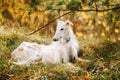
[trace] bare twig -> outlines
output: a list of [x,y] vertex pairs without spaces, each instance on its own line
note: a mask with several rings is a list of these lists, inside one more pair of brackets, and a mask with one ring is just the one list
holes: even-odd
[[[95,11],[99,12],[103,12],[107,11],[120,9],[120,6],[115,7],[106,9],[97,9],[99,8],[91,9],[85,9],[87,10],[80,9],[74,11],[86,12]],[[60,9],[51,9],[54,10],[64,11],[68,11],[70,10],[62,9],[64,10]]]
[[107,11],[120,9],[120,6],[116,7],[107,9],[94,9],[82,10],[78,10],[76,11],[88,12],[92,11],[103,12]]
[[73,11],[68,11],[70,12],[67,12],[62,15],[57,17],[46,24],[39,28],[27,35],[31,35],[44,28],[48,25],[55,21],[56,20],[72,12]]
[[[66,11],[70,11],[62,15],[57,17],[46,24],[34,31],[29,34],[30,35],[31,35],[44,28],[56,20],[72,12],[73,11],[65,10],[55,9],[51,9],[53,10]],[[75,10],[75,11],[86,12],[94,11],[98,12],[102,12],[107,11],[120,9],[120,6],[117,6],[117,7],[106,9],[97,9],[99,8],[94,9],[90,9],[82,10],[83,9],[79,10]]]

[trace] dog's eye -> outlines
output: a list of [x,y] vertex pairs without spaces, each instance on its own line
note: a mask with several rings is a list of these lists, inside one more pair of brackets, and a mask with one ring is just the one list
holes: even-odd
[[65,29],[61,28],[60,31],[61,29],[61,31]]

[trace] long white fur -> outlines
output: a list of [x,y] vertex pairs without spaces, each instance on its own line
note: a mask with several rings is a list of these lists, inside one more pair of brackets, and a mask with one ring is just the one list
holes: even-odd
[[[58,40],[57,41],[53,41],[51,44],[47,45],[40,44],[29,42],[22,42],[12,53],[12,58],[17,59],[17,62],[14,62],[15,64],[20,65],[27,65],[36,61],[39,61],[45,63],[62,63],[62,62],[64,63],[69,62],[70,56],[76,59],[77,60],[85,61],[83,59],[79,58],[78,58],[77,54],[79,46],[78,48],[78,41],[77,41],[75,36],[71,28],[70,27],[74,24],[68,20],[67,19],[64,23],[64,21],[60,21],[60,19],[57,23],[57,29],[55,34],[53,38],[54,39]],[[64,30],[61,30],[62,29]]]

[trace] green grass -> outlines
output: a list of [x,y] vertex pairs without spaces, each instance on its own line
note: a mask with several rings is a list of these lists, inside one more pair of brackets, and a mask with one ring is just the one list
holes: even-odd
[[79,62],[74,63],[58,64],[46,64],[40,63],[36,64],[32,64],[29,66],[20,66],[12,64],[10,58],[11,60],[11,52],[23,41],[27,41],[36,42],[40,44],[42,43],[44,44],[48,44],[52,41],[52,37],[50,36],[40,36],[37,34],[35,34],[31,36],[28,36],[25,34],[29,32],[25,32],[18,30],[15,31],[17,32],[12,31],[8,29],[9,30],[4,31],[4,33],[2,32],[0,36],[0,80],[41,80],[47,80],[45,79],[52,80],[120,80],[120,41],[114,42],[115,43],[101,39],[92,38],[86,39],[78,39],[80,45],[79,56],[85,59],[91,60],[90,61],[89,63]]

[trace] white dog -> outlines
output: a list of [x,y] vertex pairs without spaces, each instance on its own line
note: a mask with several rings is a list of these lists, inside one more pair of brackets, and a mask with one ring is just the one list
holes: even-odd
[[55,34],[53,38],[53,42],[49,45],[40,45],[36,43],[26,42],[21,43],[19,47],[16,48],[12,53],[12,57],[15,59],[17,59],[17,63],[16,61],[15,64],[20,64],[24,65],[25,64],[29,64],[33,62],[38,61],[45,63],[64,63],[69,62],[70,58],[71,57],[77,59],[75,60],[85,61],[87,61],[80,58],[79,59],[77,53],[79,48],[78,45],[78,41],[77,41],[73,32],[71,28],[70,28],[73,24],[69,20],[63,21],[58,20],[57,25],[57,29]]

